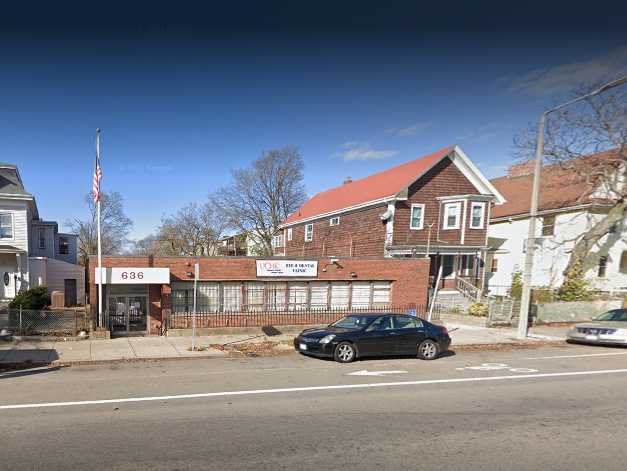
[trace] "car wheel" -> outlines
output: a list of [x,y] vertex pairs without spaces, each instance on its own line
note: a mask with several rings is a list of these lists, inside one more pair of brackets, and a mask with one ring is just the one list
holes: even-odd
[[334,352],[334,360],[341,363],[349,363],[355,360],[356,354],[355,347],[349,342],[343,342],[338,344]]
[[432,360],[436,359],[439,355],[440,351],[439,345],[434,341],[430,339],[427,339],[418,345],[418,358],[425,360]]

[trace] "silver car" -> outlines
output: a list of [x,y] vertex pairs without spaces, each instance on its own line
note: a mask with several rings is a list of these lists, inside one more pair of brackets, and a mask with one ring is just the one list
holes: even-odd
[[567,335],[568,341],[575,342],[595,344],[618,345],[627,345],[627,309],[615,309],[606,312],[600,315],[591,321],[586,323],[578,324],[569,331]]

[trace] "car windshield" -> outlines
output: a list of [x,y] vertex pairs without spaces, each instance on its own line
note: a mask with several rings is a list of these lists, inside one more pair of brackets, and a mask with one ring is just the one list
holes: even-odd
[[598,316],[595,320],[600,321],[623,321],[627,322],[627,309],[614,309],[616,310],[611,310],[604,313]]
[[332,327],[344,328],[349,329],[362,329],[368,325],[372,321],[372,317],[368,316],[358,315],[351,315],[343,318],[330,325]]

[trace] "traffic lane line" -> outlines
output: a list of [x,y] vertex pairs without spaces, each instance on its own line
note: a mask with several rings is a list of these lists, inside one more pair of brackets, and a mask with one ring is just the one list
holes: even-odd
[[299,387],[215,392],[160,396],[135,397],[111,399],[76,401],[21,404],[0,405],[0,410],[30,409],[111,404],[132,403],[158,401],[169,401],[204,398],[238,396],[278,394],[351,389],[388,388],[395,387],[478,382],[519,380],[524,379],[538,379],[564,377],[622,374],[627,373],[627,369],[613,369],[611,370],[595,370],[571,372],[530,374],[441,379],[410,381],[351,384]]

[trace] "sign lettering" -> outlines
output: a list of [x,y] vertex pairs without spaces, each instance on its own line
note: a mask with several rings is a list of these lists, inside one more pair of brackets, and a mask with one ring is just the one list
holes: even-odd
[[317,277],[318,261],[280,260],[256,260],[256,272],[258,277]]

